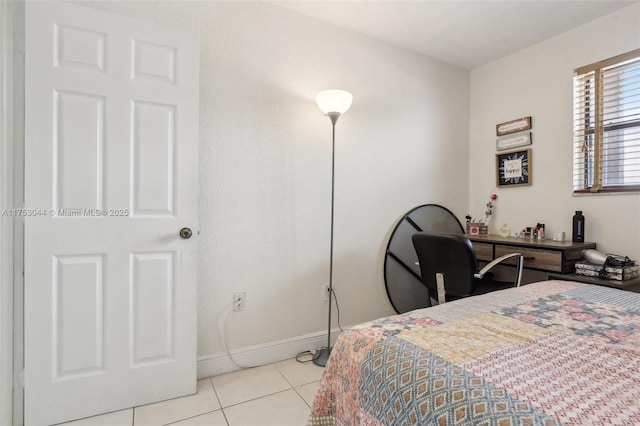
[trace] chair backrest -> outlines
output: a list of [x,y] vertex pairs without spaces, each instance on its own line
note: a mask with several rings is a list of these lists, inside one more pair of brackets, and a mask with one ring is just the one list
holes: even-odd
[[455,298],[466,297],[472,295],[476,288],[477,282],[474,276],[477,266],[475,254],[472,244],[463,234],[447,234],[419,232],[411,236],[419,262],[423,283],[428,287],[433,298],[437,300],[437,288],[436,275],[441,273],[444,279],[446,295]]

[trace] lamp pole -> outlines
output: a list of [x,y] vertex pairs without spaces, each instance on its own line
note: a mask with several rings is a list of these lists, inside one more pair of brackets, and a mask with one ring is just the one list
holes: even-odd
[[334,240],[334,204],[335,182],[335,128],[337,121],[341,114],[337,112],[331,112],[327,114],[330,118],[332,125],[332,161],[331,184],[331,204],[330,239],[330,254],[329,277],[329,301],[328,324],[327,358],[331,350],[330,340],[331,324],[332,307],[333,291],[332,287],[333,275],[333,262]]
[[341,114],[337,112],[331,112],[326,114],[331,119],[332,127],[332,158],[331,181],[331,209],[330,232],[330,252],[329,275],[329,298],[328,323],[327,344],[326,348],[322,348],[317,356],[313,360],[314,364],[325,367],[331,351],[331,327],[332,307],[333,291],[332,287],[333,275],[333,260],[334,238],[334,205],[335,183],[335,127],[338,119]]
[[331,181],[331,214],[330,237],[329,289],[329,301],[328,320],[327,343],[326,347],[321,348],[317,354],[313,359],[314,364],[324,367],[327,363],[331,352],[331,323],[332,309],[333,289],[332,285],[333,281],[333,262],[334,240],[334,207],[335,185],[335,128],[338,118],[350,107],[352,99],[352,95],[347,92],[339,90],[331,90],[320,92],[317,97],[318,107],[330,118],[332,125],[332,158]]

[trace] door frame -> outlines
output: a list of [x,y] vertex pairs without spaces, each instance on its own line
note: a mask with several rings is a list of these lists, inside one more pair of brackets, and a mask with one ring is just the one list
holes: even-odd
[[[23,207],[23,170],[24,96],[24,0],[0,3],[0,100],[1,104],[0,125],[0,211]],[[23,341],[22,268],[23,260],[22,249],[23,245],[22,236],[23,218],[13,215],[0,215],[0,394],[0,424],[22,425],[23,421],[23,386],[22,381],[23,359]]]
[[[0,221],[0,316],[0,424],[12,424],[13,362],[13,339],[12,335],[13,321],[13,282],[11,274],[13,258],[12,235],[12,228],[10,218],[2,215]],[[1,30],[0,57],[2,64],[0,71],[0,81],[1,103],[0,126],[2,130],[0,152],[0,169],[2,173],[0,177],[0,210],[11,208],[13,191],[12,184],[12,163],[9,159],[12,151],[12,118],[13,102],[10,82],[11,78],[12,58],[9,52],[13,50],[13,40],[11,26],[11,4],[3,1],[0,5],[0,26]]]

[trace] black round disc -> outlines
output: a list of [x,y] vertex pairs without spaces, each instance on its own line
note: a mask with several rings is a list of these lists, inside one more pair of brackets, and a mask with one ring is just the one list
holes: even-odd
[[464,233],[464,229],[461,223],[451,211],[439,205],[433,204],[426,204],[414,208],[403,215],[391,234],[386,252],[384,267],[385,285],[391,303],[396,312],[401,313],[430,306],[428,290],[422,282],[420,275],[420,268],[416,263],[418,259],[411,238],[414,233],[421,231],[451,233]]

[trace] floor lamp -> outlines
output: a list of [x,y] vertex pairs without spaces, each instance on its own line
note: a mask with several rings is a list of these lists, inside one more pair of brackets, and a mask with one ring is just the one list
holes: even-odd
[[327,346],[320,349],[319,353],[313,359],[314,364],[325,367],[331,351],[331,321],[333,290],[332,288],[333,268],[333,245],[334,223],[334,191],[335,169],[335,126],[339,117],[348,110],[351,105],[353,97],[351,93],[341,90],[327,90],[317,93],[316,98],[318,106],[323,113],[330,118],[332,125],[332,161],[331,184],[331,220],[330,243],[329,293],[328,327]]

